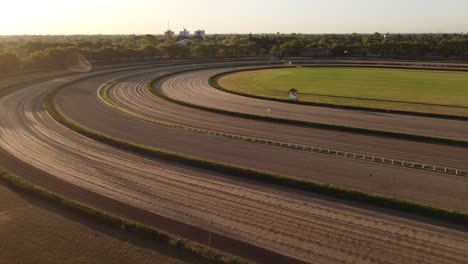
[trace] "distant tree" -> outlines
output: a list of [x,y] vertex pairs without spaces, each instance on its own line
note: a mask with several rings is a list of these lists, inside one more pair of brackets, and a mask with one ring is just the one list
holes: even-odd
[[117,54],[117,53],[113,47],[111,46],[105,46],[103,47],[102,47],[95,52],[95,59],[103,61],[109,61],[118,57]]
[[381,55],[383,52],[383,47],[381,42],[369,42],[366,47],[368,52],[374,55]]
[[217,53],[219,49],[218,45],[214,42],[210,42],[212,43],[201,43],[195,44],[191,46],[191,51],[192,55],[199,57],[212,57],[217,56]]
[[346,51],[347,51],[349,55],[356,56],[364,56],[367,54],[367,50],[362,44],[358,43],[358,44],[347,45],[346,47]]
[[452,59],[468,59],[468,35],[458,34],[389,34],[384,37],[381,33],[367,34],[317,34],[313,35],[295,34],[220,34],[208,35],[206,41],[202,41],[200,37],[191,37],[192,43],[185,46],[177,45],[174,40],[168,41],[163,35],[98,35],[94,36],[82,35],[60,36],[2,36],[0,43],[1,72],[14,71],[20,68],[27,70],[32,68],[61,67],[64,58],[70,51],[76,51],[83,55],[92,62],[103,62],[115,60],[142,59],[146,57],[153,57],[164,56],[168,58],[178,58],[188,56],[207,57],[220,56],[231,57],[273,55],[280,57],[291,56],[299,56],[305,50],[311,48],[318,48],[329,49],[332,56],[365,56],[371,54],[380,54],[386,57],[397,57],[418,58],[425,55],[450,57]]
[[201,36],[197,35],[194,35],[190,37],[191,40],[195,42],[203,42],[204,40]]
[[188,46],[183,45],[179,45],[173,42],[169,42],[159,46],[159,47],[161,51],[162,55],[168,58],[178,58],[188,56],[190,53],[190,47]]
[[160,50],[156,46],[149,44],[151,45],[146,45],[140,48],[142,49],[138,50],[142,53],[143,57],[159,57],[162,55]]
[[394,56],[398,54],[398,48],[396,43],[392,41],[385,41],[383,42],[382,43],[382,52],[384,56]]
[[445,56],[457,56],[461,57],[465,56],[468,51],[468,39],[458,38],[456,39],[444,40],[440,42],[437,49]]
[[0,53],[0,75],[2,74],[6,74],[18,71],[20,69],[21,65],[20,59],[15,54],[9,53]]
[[305,48],[306,47],[304,42],[302,40],[294,39],[280,45],[279,49],[282,56],[298,56]]
[[250,57],[256,56],[260,53],[256,43],[254,42],[249,42],[249,43],[241,45],[240,47],[242,52],[241,52],[243,56],[252,56]]
[[272,54],[279,57],[283,57],[283,55],[284,55],[282,50],[281,50],[280,46],[276,45],[274,45],[270,51],[270,54]]
[[343,56],[347,54],[345,52],[347,51],[344,45],[340,44],[336,44],[336,43],[331,47],[331,51],[334,56]]
[[142,46],[143,45],[145,46],[150,45],[157,45],[159,42],[158,38],[156,36],[147,34],[148,35],[143,36],[143,37],[140,41]]

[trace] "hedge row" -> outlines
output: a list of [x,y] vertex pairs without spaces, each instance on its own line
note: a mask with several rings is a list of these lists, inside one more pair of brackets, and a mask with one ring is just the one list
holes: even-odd
[[[116,83],[115,82],[108,83],[99,90],[99,95],[101,99],[107,106],[128,116],[150,122],[165,127],[167,127],[195,133],[220,137],[247,142],[257,144],[264,144],[278,147],[305,151],[318,153],[324,155],[334,156],[344,158],[348,158],[363,161],[381,163],[389,165],[427,171],[437,167],[439,173],[468,177],[468,171],[457,169],[425,164],[426,165],[411,162],[411,163],[400,160],[395,160],[381,157],[349,152],[310,146],[283,142],[261,138],[257,138],[248,136],[244,136],[222,132],[187,126],[155,119],[133,112],[118,105],[109,97],[109,93]],[[355,154],[350,156],[347,154]],[[417,167],[415,164],[421,165]],[[388,162],[385,160],[391,160]]]
[[177,104],[193,108],[232,116],[252,119],[256,120],[272,122],[309,127],[338,131],[350,132],[362,134],[409,140],[412,140],[422,142],[448,145],[468,147],[468,141],[447,138],[435,137],[423,135],[400,132],[382,130],[378,130],[365,128],[331,124],[315,122],[287,119],[237,112],[202,106],[174,99],[160,93],[153,88],[155,84],[165,78],[188,71],[190,70],[185,70],[179,72],[171,73],[167,75],[157,78],[150,83],[150,91],[157,96]]
[[366,193],[356,190],[337,187],[332,185],[309,181],[288,176],[280,175],[208,160],[206,160],[160,149],[148,147],[105,135],[80,125],[61,112],[57,105],[54,102],[54,98],[59,90],[55,90],[46,97],[45,105],[47,110],[56,121],[65,126],[81,134],[98,141],[128,151],[149,156],[168,161],[176,162],[195,167],[223,173],[241,178],[270,184],[282,187],[288,187],[297,190],[309,192],[366,204],[375,205],[389,209],[395,209],[401,211],[458,224],[468,224],[468,214],[466,213],[436,207],[384,196]]
[[[250,262],[239,257],[215,250],[195,242],[184,239],[178,237],[144,225],[115,216],[106,212],[66,198],[48,191],[29,182],[0,167],[0,179],[12,187],[26,192],[35,195],[48,201],[57,203],[93,219],[100,221],[112,227],[120,228],[135,234],[152,240],[176,249],[182,252],[198,258],[209,263],[230,264],[246,264]],[[45,108],[54,119],[58,120],[62,114],[53,103],[55,95],[62,89],[68,85],[94,77],[107,74],[111,72],[106,72],[78,79],[68,83],[58,88],[46,96],[45,104]],[[148,66],[136,67],[135,69],[154,67],[154,66]],[[111,73],[125,71],[129,69],[119,69]],[[66,122],[58,122],[67,126]]]
[[[146,238],[181,252],[188,255],[199,259],[208,263],[231,264],[246,264],[250,262],[241,258],[217,251],[213,249],[194,242],[177,237],[147,226],[115,216],[106,212],[66,198],[39,187],[25,180],[0,166],[0,182],[14,189],[66,208],[74,211],[84,216],[117,229],[123,229],[130,233]],[[6,88],[15,88],[34,83],[50,79],[50,77],[17,84]],[[111,73],[107,72],[78,79],[66,85],[90,78]],[[135,67],[135,69],[154,67],[154,65],[150,66]],[[56,77],[64,77],[74,74],[64,74]],[[46,108],[50,110],[50,104],[46,103]],[[127,71],[120,69],[111,72]]]
[[[409,111],[401,110],[385,109],[368,107],[356,106],[341,105],[329,103],[312,102],[300,101],[294,101],[286,99],[272,98],[259,95],[249,94],[241,92],[230,90],[225,88],[219,84],[218,80],[224,76],[235,73],[256,70],[254,69],[250,69],[246,70],[235,70],[221,73],[210,77],[209,79],[209,83],[212,87],[225,92],[242,96],[258,99],[267,100],[285,103],[294,104],[313,106],[325,107],[338,109],[353,110],[368,111],[380,113],[391,113],[396,114],[417,116],[439,118],[455,120],[461,120],[465,121],[468,120],[468,116],[450,115],[444,114],[430,113]],[[312,66],[306,65],[305,67],[357,67],[359,66],[346,65],[330,66],[324,65],[320,65]],[[365,68],[381,68],[381,66],[374,66],[365,66]],[[402,69],[397,67],[391,67],[397,69]],[[407,103],[402,101],[399,103]],[[446,107],[452,107],[447,105]],[[364,99],[367,100],[372,100],[370,99]]]
[[177,237],[144,225],[115,216],[106,212],[66,198],[46,190],[27,181],[0,167],[0,181],[2,181],[7,185],[17,190],[39,198],[52,203],[66,208],[78,213],[83,216],[96,221],[110,227],[122,230],[138,236],[177,250],[184,254],[197,258],[208,263],[229,264],[246,264],[250,262],[215,250],[197,243]]

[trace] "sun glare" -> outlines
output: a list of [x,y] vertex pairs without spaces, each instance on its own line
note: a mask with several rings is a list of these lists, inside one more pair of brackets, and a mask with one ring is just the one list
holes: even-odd
[[7,1],[1,4],[0,26],[2,25],[0,29],[0,34],[21,34],[21,32],[31,31],[31,29],[36,29],[36,26],[41,23],[41,17],[47,17],[47,13],[52,11],[54,9],[48,9],[49,11],[45,13],[43,10],[45,9],[43,5],[42,7],[35,1]]
[[1,4],[0,26],[0,34],[6,34],[10,35],[19,34],[44,34],[45,31],[49,34],[53,34],[66,32],[67,22],[72,16],[76,16],[81,10],[81,7],[75,3],[71,3],[66,1],[48,0],[50,1],[38,1],[31,0],[27,1],[7,1]]

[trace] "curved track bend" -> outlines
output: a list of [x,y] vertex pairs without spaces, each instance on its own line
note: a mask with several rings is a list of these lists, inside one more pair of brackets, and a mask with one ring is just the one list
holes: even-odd
[[211,76],[234,69],[210,69],[203,71],[196,71],[174,76],[165,81],[159,89],[163,94],[173,99],[201,106],[235,112],[286,119],[330,124],[344,126],[356,127],[421,135],[462,140],[468,141],[468,121],[456,120],[386,113],[378,113],[370,111],[354,110],[291,104],[245,97],[221,91],[210,86],[208,81]]
[[[80,123],[97,131],[140,144],[173,151],[210,160],[282,174],[289,175],[315,181],[401,198],[468,212],[468,205],[464,202],[468,197],[468,182],[467,178],[426,171],[421,171],[373,163],[352,160],[330,156],[238,141],[164,127],[120,114],[104,105],[96,95],[96,88],[105,82],[106,77],[94,80],[94,84],[87,82],[66,89],[58,95],[58,104],[65,113]],[[137,111],[151,113],[153,117],[175,122],[181,118],[198,125],[200,121],[212,124],[208,127],[231,126],[234,131],[239,128],[246,134],[254,129],[262,135],[270,135],[274,132],[275,137],[288,137],[291,130],[296,140],[319,140],[323,146],[333,140],[333,136],[327,137],[329,132],[268,123],[238,118],[230,118],[172,104],[146,92],[145,84],[158,75],[166,74],[167,71],[159,71],[154,74],[144,74],[122,79],[121,83],[126,91],[136,91],[126,102],[131,101]],[[361,144],[370,151],[389,148],[391,153],[411,155],[413,149],[421,159],[428,160],[435,159],[452,162],[461,165],[465,164],[457,153],[467,153],[464,149],[404,141],[390,140],[389,142],[379,139],[380,145],[374,145],[374,137],[364,137],[350,145],[357,150]],[[446,152],[444,159],[442,154],[431,154],[432,146]],[[341,142],[346,142],[348,136],[343,132]],[[119,85],[110,91],[118,92],[122,90]],[[138,96],[140,91],[146,96]],[[347,135],[352,139],[352,134]],[[86,104],[86,108],[80,107]]]
[[[308,262],[320,263],[464,263],[468,257],[468,233],[375,211],[342,204],[335,201],[251,182],[234,179],[228,176],[169,163],[122,151],[86,138],[56,123],[45,111],[43,105],[45,95],[61,83],[72,79],[48,82],[31,86],[0,99],[0,148],[28,164],[62,180],[135,207],[197,226],[206,228],[208,219],[215,220],[214,231]],[[74,119],[94,129],[137,142],[146,138],[151,145],[172,148],[184,147],[184,152],[189,153],[199,147],[208,146],[205,155],[217,145],[219,150],[214,155],[226,154],[225,159],[237,158],[249,152],[260,156],[264,153],[273,153],[270,158],[284,159],[291,156],[293,160],[316,161],[311,167],[326,163],[318,157],[301,153],[239,143],[167,129],[139,120],[135,120],[107,108],[100,103],[95,92],[99,85],[125,74],[115,73],[89,79],[72,85],[59,94],[58,102],[63,110]],[[126,74],[130,77],[140,75],[154,76],[168,70],[160,67],[152,73],[147,70],[129,70]],[[244,152],[228,154],[229,144]],[[422,173],[421,180],[425,177],[446,178],[436,174]],[[356,170],[369,170],[361,165],[356,165]],[[392,168],[387,177],[396,171]],[[348,172],[345,164],[341,170]],[[203,145],[193,146],[197,141]],[[456,177],[450,177],[450,181],[455,181]]]

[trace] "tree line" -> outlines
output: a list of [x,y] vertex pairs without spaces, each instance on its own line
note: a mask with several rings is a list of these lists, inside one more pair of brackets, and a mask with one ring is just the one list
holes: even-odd
[[468,34],[384,34],[376,33],[374,34],[328,34],[320,35],[286,34],[208,35],[206,41],[194,36],[182,44],[177,42],[182,38],[168,39],[163,36],[151,35],[93,35],[57,36],[6,36],[0,37],[0,74],[6,74],[24,70],[55,68],[62,67],[67,54],[78,52],[94,63],[103,63],[122,60],[167,59],[187,57],[247,57],[262,56],[289,57],[299,56],[360,57],[407,58],[468,59]]

